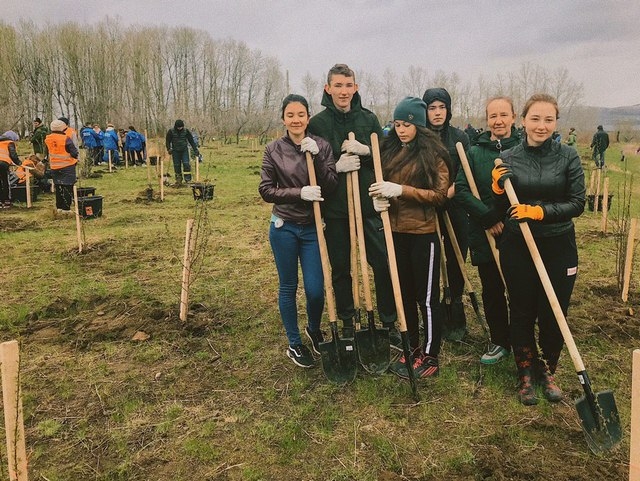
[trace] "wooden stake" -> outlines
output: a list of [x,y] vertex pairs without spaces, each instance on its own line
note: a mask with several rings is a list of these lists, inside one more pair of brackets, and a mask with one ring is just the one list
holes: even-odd
[[604,182],[603,190],[602,213],[602,218],[601,229],[603,233],[607,233],[607,224],[608,210],[609,206],[608,203],[608,197],[609,177],[605,177]]
[[633,350],[632,375],[631,417],[630,449],[629,481],[640,481],[640,349]]
[[599,201],[600,189],[601,179],[601,175],[602,169],[597,169],[596,178],[596,190],[594,198],[594,213],[598,213]]
[[197,157],[194,159],[195,161],[196,166],[195,171],[195,178],[196,182],[199,182],[200,180],[199,167],[199,158]]
[[186,225],[186,230],[183,263],[182,281],[180,305],[180,312],[179,316],[181,321],[185,322],[187,317],[188,306],[189,283],[190,279],[192,254],[193,247],[191,241],[193,230],[194,219],[188,219]]
[[160,200],[164,202],[164,164],[163,159],[159,156],[158,161],[158,162],[160,166]]
[[73,186],[74,203],[74,207],[76,220],[76,225],[78,245],[78,252],[82,254],[83,246],[81,228],[81,222],[79,210],[78,197],[77,186],[75,183]]
[[27,208],[31,208],[32,204],[31,192],[30,185],[30,180],[31,176],[30,172],[31,168],[26,166],[24,166],[25,171],[26,191],[26,200]]
[[1,364],[3,402],[9,477],[9,481],[27,481],[28,477],[27,468],[27,461],[21,393],[19,378],[19,346],[16,340],[0,343],[0,358]]
[[589,194],[592,195],[594,194],[594,189],[596,174],[595,170],[592,170],[591,172],[590,179]]
[[108,150],[108,163],[109,171],[111,174],[112,170],[112,155],[111,150]]
[[630,221],[630,226],[627,241],[625,261],[624,267],[623,278],[622,300],[625,302],[628,300],[628,295],[631,272],[632,265],[632,261],[634,250],[635,234],[637,222],[637,218],[632,218]]

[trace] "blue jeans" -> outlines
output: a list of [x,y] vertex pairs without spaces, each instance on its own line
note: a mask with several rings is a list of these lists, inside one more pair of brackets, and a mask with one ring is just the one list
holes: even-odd
[[172,158],[177,182],[181,181],[184,173],[184,182],[191,182],[191,175],[189,157],[189,153],[188,149],[183,151],[172,151]]
[[283,324],[290,346],[294,346],[302,344],[298,326],[296,296],[298,284],[298,258],[302,271],[303,281],[306,299],[306,307],[309,329],[317,332],[320,328],[320,323],[324,305],[324,282],[316,229],[314,224],[298,224],[285,221],[281,227],[277,228],[272,220],[270,225],[269,238],[279,278],[279,286],[278,303]]

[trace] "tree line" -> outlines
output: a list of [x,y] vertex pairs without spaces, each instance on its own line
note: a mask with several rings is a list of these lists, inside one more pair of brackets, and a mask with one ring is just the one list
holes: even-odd
[[[41,117],[46,123],[64,114],[76,128],[85,122],[115,122],[120,126],[134,125],[138,130],[147,129],[151,135],[163,133],[179,117],[204,137],[238,140],[241,135],[255,135],[264,140],[280,127],[280,102],[289,91],[288,72],[284,71],[279,59],[265,55],[240,41],[214,39],[206,32],[190,28],[161,26],[157,27],[123,26],[115,19],[107,19],[96,24],[82,25],[72,22],[41,27],[25,21],[16,26],[0,22],[0,82],[6,87],[0,91],[0,127],[23,133],[30,131],[32,118]],[[356,71],[365,107],[375,112],[383,124],[390,119],[396,103],[406,95],[421,96],[426,87],[446,87],[453,99],[453,123],[460,126],[471,121],[475,127],[484,125],[484,102],[493,95],[509,95],[519,107],[534,92],[544,91],[558,98],[563,119],[567,121],[580,117],[580,104],[584,91],[583,86],[571,79],[566,68],[551,72],[538,65],[526,62],[512,72],[499,72],[492,78],[480,77],[471,81],[461,79],[457,74],[411,66],[402,76],[387,68],[380,76],[367,72]],[[318,113],[326,72],[316,74],[307,73],[300,81],[299,92],[308,99],[314,112]]]

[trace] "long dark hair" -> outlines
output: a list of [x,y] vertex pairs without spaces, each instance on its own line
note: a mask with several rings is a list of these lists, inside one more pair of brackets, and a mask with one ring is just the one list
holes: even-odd
[[[448,152],[442,144],[437,134],[425,127],[417,126],[416,136],[409,146],[404,147],[393,127],[381,146],[381,155],[384,177],[388,178],[403,169],[407,163],[414,162],[415,166],[410,180],[413,186],[429,189],[437,185],[439,172],[438,167],[438,159],[442,159],[445,163],[449,172],[450,184],[455,180],[451,178],[453,170]],[[407,155],[398,155],[403,148],[408,149]]]

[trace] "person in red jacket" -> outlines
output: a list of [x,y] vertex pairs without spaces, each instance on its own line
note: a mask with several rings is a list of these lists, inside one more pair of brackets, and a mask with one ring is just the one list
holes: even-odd
[[10,208],[12,204],[10,196],[9,173],[9,165],[20,165],[20,161],[16,149],[15,142],[19,141],[19,137],[14,131],[7,131],[0,136],[0,208]]

